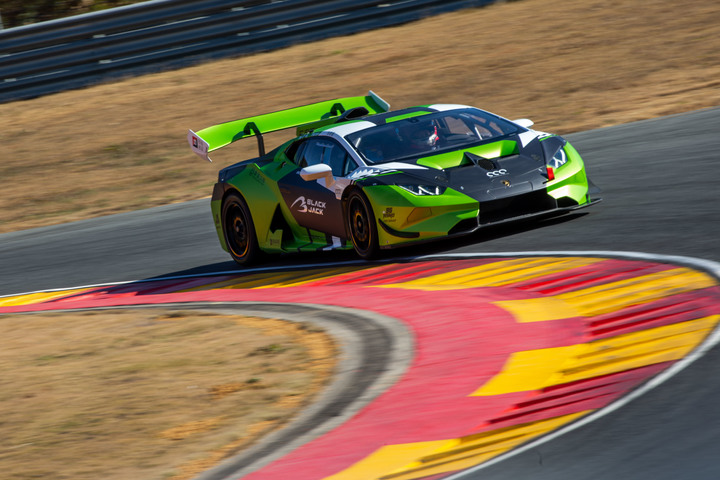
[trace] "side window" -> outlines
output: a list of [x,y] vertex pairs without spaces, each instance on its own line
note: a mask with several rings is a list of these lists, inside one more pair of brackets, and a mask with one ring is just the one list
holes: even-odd
[[337,177],[342,177],[346,176],[356,168],[354,163],[346,151],[340,146],[335,143],[333,147],[330,151],[327,163],[331,166],[333,175]]
[[301,165],[302,157],[305,149],[307,145],[307,142],[301,140],[293,143],[285,152],[287,157],[296,164],[303,167],[307,165]]
[[324,158],[326,154],[327,143],[319,141],[316,139],[309,139],[305,144],[306,146],[302,155],[302,162],[301,166],[306,166],[315,165],[321,163],[325,163]]
[[319,138],[311,138],[300,145],[295,156],[296,162],[301,168],[311,165],[322,163],[329,165],[332,169],[333,175],[337,177],[346,176],[356,168],[355,162],[350,157],[344,148],[332,140]]

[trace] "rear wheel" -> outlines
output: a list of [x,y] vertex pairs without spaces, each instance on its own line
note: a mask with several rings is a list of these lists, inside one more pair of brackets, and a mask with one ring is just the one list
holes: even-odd
[[239,194],[231,193],[225,198],[222,208],[222,212],[223,230],[226,244],[229,252],[234,260],[239,264],[245,266],[257,262],[261,254],[258,244],[253,221],[249,210],[245,201]]
[[377,229],[372,207],[364,194],[359,191],[352,191],[347,199],[346,220],[347,230],[355,250],[359,256],[365,259],[370,259],[376,257],[379,251]]

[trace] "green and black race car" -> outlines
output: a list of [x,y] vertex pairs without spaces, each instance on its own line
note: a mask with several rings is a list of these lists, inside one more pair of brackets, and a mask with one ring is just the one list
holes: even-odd
[[[389,112],[389,104],[371,91],[368,95],[327,101],[229,122],[187,134],[192,151],[209,161],[208,153],[245,137],[256,136],[260,156],[221,169],[212,197],[212,213],[221,245],[241,265],[253,263],[264,253],[274,253],[354,248],[358,255],[369,260],[381,249],[473,232],[485,226],[541,215],[557,214],[588,206],[600,200],[591,198],[583,161],[577,151],[563,138],[529,129],[534,123],[526,119],[511,121],[477,108],[462,105],[434,104]],[[298,137],[266,153],[262,134],[296,126]]]

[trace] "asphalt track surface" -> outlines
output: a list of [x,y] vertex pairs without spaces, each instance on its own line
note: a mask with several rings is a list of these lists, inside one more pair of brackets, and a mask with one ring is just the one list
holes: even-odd
[[[603,191],[604,203],[560,219],[494,228],[466,238],[395,252],[395,256],[443,253],[557,251],[628,251],[687,256],[720,262],[720,189],[720,108],[567,136],[585,158],[590,177]],[[717,347],[670,381],[606,417],[526,452],[462,477],[489,479],[513,478],[554,479],[616,478],[631,479],[720,478],[720,461],[717,457],[717,446],[720,442],[720,409],[716,408],[720,392],[720,352]],[[70,224],[0,235],[0,295],[109,282],[237,270],[235,264],[218,248],[209,212],[208,199]],[[354,260],[351,254],[338,253],[320,256],[307,255],[278,258],[274,266]]]

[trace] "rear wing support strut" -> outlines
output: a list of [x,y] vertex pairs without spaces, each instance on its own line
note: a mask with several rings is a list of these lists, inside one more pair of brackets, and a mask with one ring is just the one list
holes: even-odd
[[260,130],[254,122],[248,122],[245,127],[243,131],[244,135],[247,136],[254,134],[257,139],[259,156],[261,157],[265,155],[265,150],[264,139],[262,134]]

